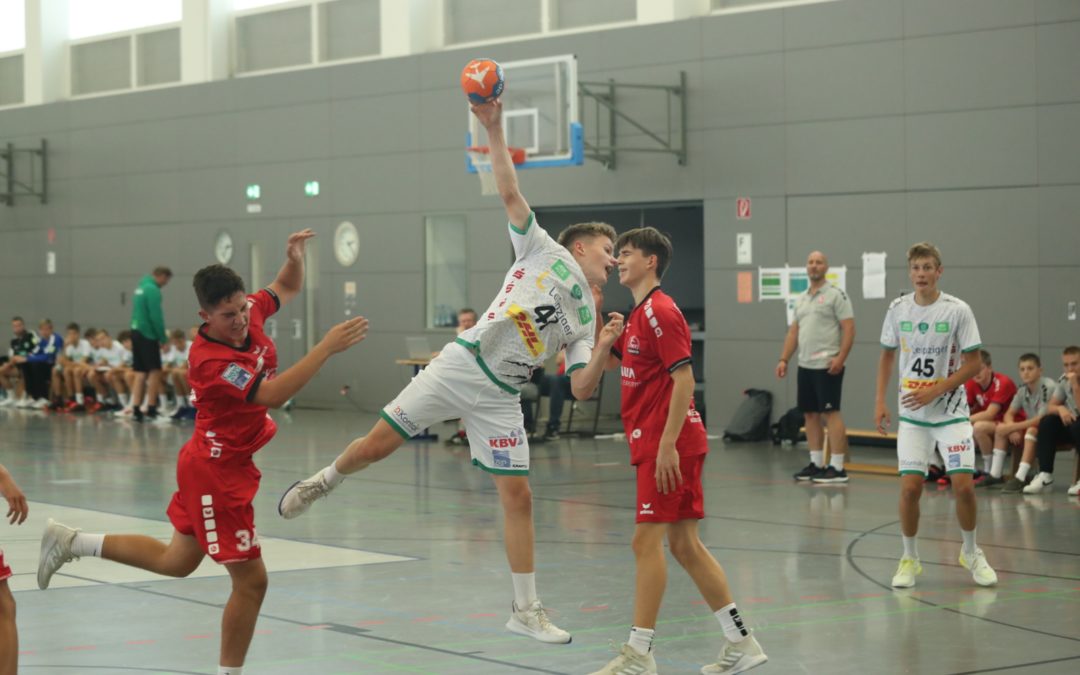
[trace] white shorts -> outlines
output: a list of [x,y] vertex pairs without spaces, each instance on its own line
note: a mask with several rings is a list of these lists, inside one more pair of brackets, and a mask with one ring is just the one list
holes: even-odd
[[917,425],[901,421],[898,428],[897,445],[899,471],[901,475],[918,473],[925,475],[936,446],[945,462],[946,474],[959,473],[974,473],[975,461],[975,447],[972,435],[972,425],[966,421],[935,427]]
[[490,473],[504,475],[527,475],[529,468],[529,450],[519,395],[504,390],[485,375],[470,350],[451,342],[427,367],[420,372],[400,394],[381,411],[380,416],[407,440],[433,424],[458,418],[464,422],[473,463]]

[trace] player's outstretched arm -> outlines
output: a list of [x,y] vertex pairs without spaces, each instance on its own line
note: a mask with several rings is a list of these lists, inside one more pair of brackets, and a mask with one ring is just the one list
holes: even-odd
[[279,408],[299,392],[321,368],[332,355],[343,351],[363,340],[366,336],[368,329],[368,320],[363,317],[357,317],[334,326],[318,344],[299,361],[276,377],[261,384],[253,400],[255,404],[272,408]]
[[304,256],[306,249],[306,242],[315,236],[315,232],[309,228],[291,234],[288,239],[286,249],[286,259],[277,276],[269,287],[277,295],[282,307],[299,294],[302,289],[305,271],[304,264]]
[[472,105],[471,109],[487,132],[492,169],[498,188],[499,195],[503,202],[510,222],[519,229],[524,229],[528,223],[531,210],[519,189],[517,177],[509,152],[502,123],[502,104],[500,99],[483,104]]

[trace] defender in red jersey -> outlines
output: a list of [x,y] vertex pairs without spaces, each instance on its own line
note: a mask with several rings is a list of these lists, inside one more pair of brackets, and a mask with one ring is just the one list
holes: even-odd
[[615,675],[625,673],[655,674],[657,670],[652,650],[655,627],[668,576],[663,545],[665,535],[675,559],[688,572],[721,625],[725,638],[717,662],[702,668],[701,673],[739,673],[766,662],[768,658],[744,624],[730,592],[725,573],[698,536],[698,521],[704,517],[702,471],[708,447],[705,428],[693,402],[694,385],[689,327],[676,303],[660,289],[660,281],[673,255],[669,238],[650,226],[623,233],[616,242],[620,283],[630,289],[636,303],[611,351],[608,367],[621,366],[622,379],[621,415],[637,475],[636,528],[632,545],[636,560],[636,585],[633,628],[618,656],[593,675]]
[[965,391],[970,413],[969,419],[973,427],[973,437],[983,459],[984,466],[982,471],[977,471],[974,480],[977,487],[988,487],[1004,483],[1002,472],[1006,452],[1003,448],[994,453],[996,432],[1017,391],[1017,386],[1009,376],[992,370],[992,359],[988,350],[980,350],[982,366],[975,376],[965,382]]
[[[16,604],[7,581],[12,575],[12,571],[5,562],[2,548],[0,551],[0,675],[16,675],[18,660],[18,639],[16,623]],[[21,524],[26,520],[28,513],[28,504],[25,496],[3,464],[0,464],[0,494],[7,502],[9,507],[6,516],[10,524]]]
[[195,275],[194,285],[203,321],[189,353],[189,380],[197,414],[194,434],[180,452],[177,467],[177,489],[166,512],[175,529],[169,544],[141,535],[88,534],[50,520],[43,535],[37,585],[45,590],[53,574],[65,563],[84,555],[106,558],[168,576],[184,577],[194,572],[206,555],[226,566],[232,580],[232,591],[223,613],[219,673],[240,674],[267,586],[267,576],[255,527],[252,503],[261,478],[252,455],[273,438],[277,427],[266,411],[284,405],[316,374],[329,357],[365,339],[368,321],[361,316],[334,326],[319,344],[291,368],[278,375],[276,346],[263,330],[264,321],[299,293],[303,285],[305,243],[315,234],[309,229],[290,235],[286,250],[287,258],[272,285],[248,296],[241,277],[223,265],[206,266]]

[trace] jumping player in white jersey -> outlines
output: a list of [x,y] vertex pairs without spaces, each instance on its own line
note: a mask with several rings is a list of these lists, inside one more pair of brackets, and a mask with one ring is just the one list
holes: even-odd
[[909,275],[915,291],[900,297],[889,306],[883,326],[876,392],[875,420],[878,430],[885,435],[891,422],[885,398],[898,348],[899,352],[899,424],[897,443],[901,489],[899,508],[904,551],[891,586],[904,589],[915,585],[915,577],[922,572],[916,545],[920,512],[919,505],[925,475],[936,444],[946,461],[946,473],[951,476],[956,502],[956,511],[963,539],[959,563],[971,571],[975,582],[982,586],[996,585],[998,577],[975,542],[977,508],[973,481],[975,450],[964,385],[981,367],[980,337],[973,313],[964,301],[940,291],[936,285],[943,271],[940,253],[934,245],[924,241],[908,250]]
[[282,497],[278,510],[284,518],[296,518],[350,475],[390,455],[408,439],[435,422],[459,418],[465,423],[473,464],[492,474],[505,515],[505,547],[513,578],[514,600],[507,629],[549,643],[570,643],[571,635],[550,623],[535,591],[532,497],[528,481],[529,451],[518,389],[530,380],[533,370],[564,348],[574,398],[590,398],[602,375],[612,345],[622,331],[623,317],[613,312],[604,328],[598,331],[598,307],[591,287],[601,287],[617,263],[613,256],[615,231],[605,223],[581,223],[564,229],[556,243],[539,225],[519,189],[501,123],[501,102],[496,101],[471,108],[488,132],[493,171],[509,220],[509,233],[517,258],[504,279],[503,288],[476,325],[457,337],[385,408],[369,434],[352,442],[334,462],[308,479],[294,484]]

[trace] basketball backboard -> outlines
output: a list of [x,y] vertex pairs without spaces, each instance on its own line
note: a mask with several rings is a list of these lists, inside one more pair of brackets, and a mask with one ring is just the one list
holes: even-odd
[[[504,124],[508,145],[525,149],[525,160],[517,168],[531,168],[576,165],[584,163],[584,146],[579,114],[576,58],[572,55],[557,56],[502,63],[506,87],[502,96]],[[486,134],[473,114],[468,112],[468,128],[466,136],[466,148],[487,145]],[[466,153],[466,166],[470,172],[477,173],[477,164],[483,160]]]

